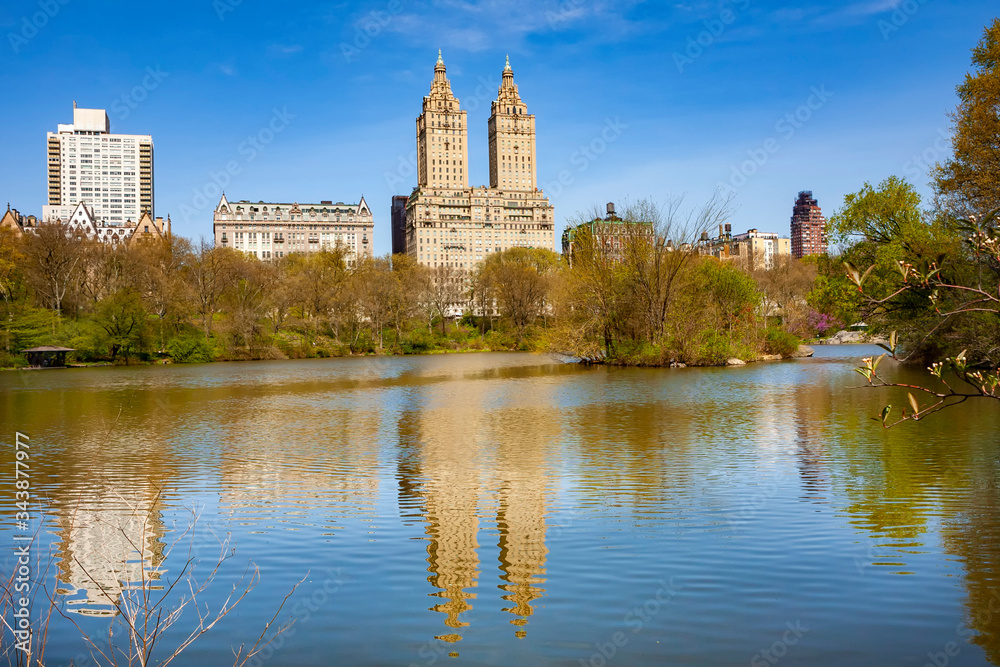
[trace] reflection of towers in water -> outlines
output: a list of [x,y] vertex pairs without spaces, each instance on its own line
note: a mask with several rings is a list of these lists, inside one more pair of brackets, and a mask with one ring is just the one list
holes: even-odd
[[510,622],[519,628],[514,634],[523,638],[526,634],[524,627],[533,612],[532,603],[543,595],[544,591],[539,585],[544,583],[545,566],[548,550],[546,546],[545,504],[546,498],[544,478],[529,475],[510,480],[499,492],[499,507],[497,515],[499,538],[501,579],[505,582],[501,587],[507,593],[502,597],[511,605],[503,609],[516,617]]
[[494,467],[499,491],[497,518],[499,557],[504,600],[509,604],[503,610],[515,616],[510,622],[517,627],[515,636],[525,638],[528,619],[534,612],[533,603],[544,595],[543,585],[548,551],[546,544],[546,521],[548,486],[545,466],[548,447],[559,439],[559,420],[553,418],[554,411],[551,385],[532,382],[523,384],[509,400],[512,404],[497,412],[492,420],[490,437],[497,449]]
[[[58,579],[62,586],[57,593],[68,596],[68,610],[85,615],[103,616],[117,614],[113,603],[120,602],[123,594],[144,584],[154,590],[160,587],[158,582],[165,572],[160,566],[164,558],[163,528],[159,491],[151,487],[122,496],[117,493],[115,487],[104,486],[87,491],[87,501],[74,508],[67,507],[60,517],[59,570]],[[134,485],[132,480],[117,488]]]
[[[461,639],[460,629],[466,627],[480,573],[479,545],[480,509],[495,505],[498,534],[498,557],[504,610],[514,616],[515,634],[522,638],[534,601],[542,596],[547,550],[545,543],[546,482],[544,470],[545,449],[558,433],[558,421],[551,418],[551,400],[531,390],[537,386],[529,380],[505,385],[509,394],[498,390],[495,380],[446,382],[426,391],[421,404],[405,409],[399,421],[400,455],[398,464],[400,511],[408,515],[423,510],[427,523],[428,580],[437,590],[432,594],[442,600],[430,609],[443,614],[449,632],[437,638],[454,643]],[[497,489],[496,498],[484,499],[483,489]]]
[[[468,422],[480,398],[469,391],[453,396],[449,391],[457,383],[447,382],[432,392],[421,413],[419,436],[421,443],[423,484],[421,492],[427,524],[425,532],[429,539],[427,546],[429,581],[437,590],[433,595],[441,599],[431,610],[445,614],[445,625],[453,631],[469,625],[460,616],[471,609],[479,574],[478,539],[479,524],[478,507],[481,484],[478,457],[478,443],[474,430],[468,428]],[[451,632],[438,638],[455,643],[462,638],[458,633]]]
[[802,487],[802,499],[819,503],[826,501],[829,496],[830,485],[826,446],[831,437],[829,416],[836,409],[832,404],[833,393],[826,383],[804,383],[793,393],[795,409],[796,460]]

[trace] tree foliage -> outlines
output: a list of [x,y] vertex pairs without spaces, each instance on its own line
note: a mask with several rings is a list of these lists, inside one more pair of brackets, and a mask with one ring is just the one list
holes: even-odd
[[1000,19],[995,19],[984,31],[982,39],[972,52],[972,64],[974,71],[967,74],[964,81],[956,88],[960,104],[951,115],[954,133],[953,144],[954,156],[935,170],[935,185],[942,207],[955,217],[966,218],[971,215],[984,216],[1000,207],[1000,83]]

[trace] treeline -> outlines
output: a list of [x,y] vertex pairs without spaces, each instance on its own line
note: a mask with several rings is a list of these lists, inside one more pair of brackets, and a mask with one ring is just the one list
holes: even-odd
[[[317,357],[378,353],[396,354],[468,349],[517,349],[527,344],[515,327],[498,327],[500,317],[455,319],[450,317],[466,289],[459,275],[446,270],[432,271],[403,256],[350,260],[342,247],[309,254],[295,254],[275,262],[263,262],[239,252],[177,237],[111,246],[73,234],[64,225],[48,224],[37,227],[37,234],[16,235],[9,230],[0,230],[0,292],[3,298],[0,316],[0,366],[24,365],[23,350],[38,345],[59,345],[74,348],[73,361],[122,363],[168,359],[179,362]],[[511,304],[511,321],[524,322],[522,303]]]
[[814,267],[790,261],[769,272],[700,256],[685,240],[690,230],[705,228],[725,215],[725,204],[714,201],[699,214],[678,224],[677,207],[659,208],[645,201],[628,208],[623,219],[649,222],[655,234],[634,236],[619,248],[583,234],[571,266],[550,250],[517,248],[492,255],[470,275],[445,267],[430,269],[403,255],[353,260],[340,247],[265,263],[241,252],[175,237],[113,246],[83,238],[56,224],[41,225],[35,234],[18,235],[0,229],[0,366],[24,365],[23,349],[45,344],[75,348],[71,361],[125,363],[166,359],[178,362],[319,357],[355,354],[406,354],[466,350],[548,350],[614,364],[721,364],[733,356],[749,361],[766,354],[786,354],[798,347],[798,336],[815,334],[806,298],[815,276]]

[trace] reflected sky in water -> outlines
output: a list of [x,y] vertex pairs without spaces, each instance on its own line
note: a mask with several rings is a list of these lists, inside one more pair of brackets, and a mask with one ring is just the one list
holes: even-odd
[[[997,492],[1000,413],[993,405],[971,405],[886,432],[871,418],[892,395],[859,389],[852,367],[869,348],[820,348],[815,359],[724,369],[616,369],[579,367],[532,355],[490,354],[0,373],[0,419],[12,436],[15,428],[32,436],[32,483],[45,519],[38,546],[47,586],[89,632],[106,632],[113,599],[144,578],[162,587],[179,575],[190,552],[210,570],[227,538],[237,554],[224,563],[203,601],[218,604],[251,560],[261,568],[262,582],[235,614],[188,650],[186,664],[229,664],[230,647],[254,639],[289,589],[304,580],[285,610],[297,623],[266,664],[601,664],[612,651],[611,664],[748,664],[763,651],[782,650],[782,664],[924,664],[955,641],[949,665],[1000,664],[1000,499]],[[84,649],[75,629],[59,619],[46,657],[65,665]],[[3,488],[0,526],[7,544],[14,520],[12,489]],[[791,627],[800,629],[794,643],[776,648]]]

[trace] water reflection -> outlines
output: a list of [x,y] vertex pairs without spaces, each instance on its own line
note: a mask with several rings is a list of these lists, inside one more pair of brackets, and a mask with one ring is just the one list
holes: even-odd
[[115,485],[106,483],[91,488],[85,499],[75,506],[65,507],[56,520],[58,540],[56,554],[60,586],[57,593],[66,597],[69,611],[90,616],[112,616],[118,613],[116,605],[135,588],[153,591],[163,588],[159,583],[166,573],[163,563],[166,546],[164,540],[166,530],[162,520],[162,502],[159,490],[150,486],[141,489],[131,485]]
[[502,383],[538,373],[538,369],[519,368],[465,374],[462,382],[425,387],[419,396],[411,395],[400,414],[397,428],[400,452],[396,467],[401,515],[407,518],[421,517],[426,525],[428,582],[436,590],[429,595],[441,599],[430,610],[442,614],[446,631],[435,638],[451,643],[459,642],[469,622],[463,619],[474,607],[485,557],[479,535],[495,524],[500,588],[517,637],[526,637],[525,627],[534,611],[533,603],[542,596],[547,550],[545,542],[548,483],[545,466],[547,447],[558,437],[559,421],[551,418],[552,390],[541,384],[519,385],[523,390],[509,393]]
[[[139,580],[158,582],[179,569],[163,555],[172,536],[163,519],[193,506],[240,541],[241,557],[271,562],[259,600],[279,599],[307,571],[336,565],[351,582],[317,610],[275,664],[315,664],[315,658],[294,651],[319,651],[393,628],[400,635],[372,649],[368,661],[409,665],[418,646],[435,638],[481,664],[520,650],[527,661],[577,664],[622,626],[623,616],[655,594],[658,580],[676,575],[686,587],[621,650],[619,663],[744,664],[793,613],[815,629],[788,664],[862,664],[922,664],[949,641],[959,642],[963,664],[1000,660],[1000,467],[995,450],[1000,420],[991,408],[972,406],[884,433],[871,419],[885,400],[878,393],[857,391],[849,360],[824,359],[721,370],[580,369],[517,354],[411,359],[346,360],[34,375],[0,393],[0,422],[17,424],[45,448],[32,460],[41,493],[52,499],[59,587],[79,613],[103,615]],[[7,531],[11,502],[0,508]]]

